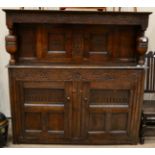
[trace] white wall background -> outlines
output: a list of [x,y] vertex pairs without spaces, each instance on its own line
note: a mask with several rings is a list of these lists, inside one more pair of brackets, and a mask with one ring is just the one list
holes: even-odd
[[8,74],[6,66],[8,64],[9,58],[9,54],[6,53],[5,46],[5,35],[8,34],[8,31],[5,24],[5,15],[0,8],[0,111],[5,113],[8,116],[10,116],[10,110],[9,101],[9,97],[8,80]]
[[[5,18],[5,14],[2,10],[2,8],[0,8],[0,111],[4,113],[8,116],[10,116],[10,106],[9,93],[8,78],[8,74],[7,69],[6,67],[9,61],[9,54],[6,53],[5,46],[5,37],[8,33],[7,26],[6,28],[5,22],[6,22]],[[153,13],[150,17],[148,31],[147,29],[146,36],[150,37],[149,38],[149,50],[151,50],[155,51],[155,7],[151,7],[147,8],[138,8],[139,11],[146,11],[153,12]],[[129,8],[124,8],[123,11],[126,10],[130,11],[133,9]],[[56,8],[51,8],[54,9],[58,9]]]

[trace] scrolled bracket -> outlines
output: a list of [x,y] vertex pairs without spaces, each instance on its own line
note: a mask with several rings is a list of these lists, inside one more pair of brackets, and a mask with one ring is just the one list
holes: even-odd
[[16,63],[14,55],[16,53],[17,49],[17,37],[14,35],[9,34],[9,36],[8,34],[5,38],[6,48],[7,52],[11,55],[10,64],[15,64]]
[[146,51],[147,53],[148,45],[148,38],[145,36],[141,36],[143,37],[139,37],[137,40],[137,51],[139,56],[138,63],[140,65],[144,65],[145,61],[145,58],[144,58]]

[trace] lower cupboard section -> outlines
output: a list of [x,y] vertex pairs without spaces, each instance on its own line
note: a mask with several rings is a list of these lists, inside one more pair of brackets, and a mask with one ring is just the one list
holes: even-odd
[[10,68],[9,70],[11,94],[11,101],[13,124],[13,137],[14,143],[31,143],[54,144],[136,144],[138,141],[138,137],[140,121],[140,114],[143,95],[143,80],[144,71],[141,69],[108,69],[110,70],[104,69],[31,69],[27,68],[23,69],[17,68]]

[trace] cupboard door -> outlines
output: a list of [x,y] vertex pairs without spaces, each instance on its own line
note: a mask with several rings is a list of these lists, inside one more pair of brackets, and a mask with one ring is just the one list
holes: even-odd
[[131,124],[137,122],[134,122],[134,119],[132,115],[131,115],[133,110],[134,112],[133,105],[133,99],[135,98],[134,94],[136,94],[134,85],[124,81],[120,84],[118,84],[116,80],[111,83],[106,81],[94,81],[90,82],[84,82],[83,85],[83,104],[82,102],[83,109],[82,116],[84,124],[85,124],[82,130],[83,131],[83,135],[87,140],[92,142],[93,143],[100,143],[102,144],[107,143],[105,144],[112,143],[130,143],[133,139],[134,130],[132,130]]
[[71,101],[71,86],[70,82],[58,82],[54,81],[52,82],[22,82],[19,84],[19,88],[21,93],[19,96],[20,96],[21,107],[22,111],[21,110],[22,117],[20,121],[21,121],[22,130],[21,132],[24,141],[32,139],[32,141],[36,142],[36,140],[44,143],[54,142],[55,143],[59,142],[60,143],[70,138],[70,115],[71,115],[70,111]]

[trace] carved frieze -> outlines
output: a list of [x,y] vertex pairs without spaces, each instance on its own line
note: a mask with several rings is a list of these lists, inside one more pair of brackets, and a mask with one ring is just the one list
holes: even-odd
[[71,70],[73,69],[68,69],[64,70],[60,69],[57,70],[53,69],[14,69],[16,70],[12,70],[12,75],[13,75],[15,79],[19,80],[30,81],[71,81],[92,81],[90,80],[97,81],[110,81],[108,82],[120,81],[122,80],[130,83],[132,80],[132,82],[135,81],[135,82],[141,77],[141,73],[143,73],[139,70],[140,71],[127,70],[129,71],[113,70],[95,70],[77,69]]

